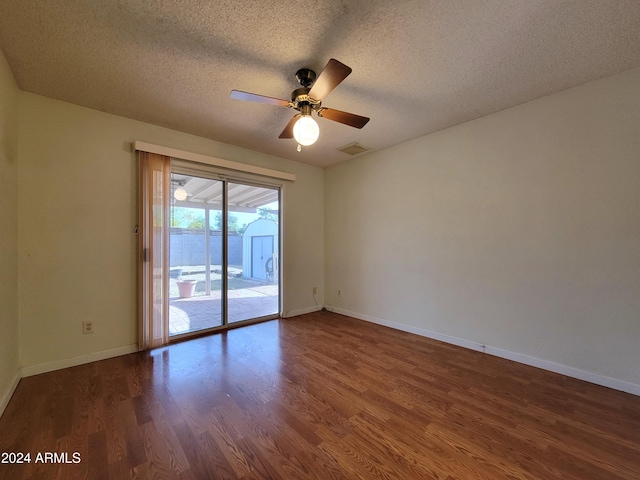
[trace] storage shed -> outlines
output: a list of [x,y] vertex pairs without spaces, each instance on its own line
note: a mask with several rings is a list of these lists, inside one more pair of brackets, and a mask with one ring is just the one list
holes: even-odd
[[277,267],[278,265],[278,225],[274,220],[261,218],[249,224],[243,234],[243,277],[269,281],[277,281],[278,275]]

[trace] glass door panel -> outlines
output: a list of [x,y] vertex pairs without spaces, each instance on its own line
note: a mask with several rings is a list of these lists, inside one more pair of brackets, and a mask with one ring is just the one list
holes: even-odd
[[171,226],[169,244],[169,336],[176,336],[194,333],[223,325],[223,283],[222,279],[223,265],[222,202],[224,185],[222,181],[180,174],[173,172],[171,176],[171,197],[170,216]]
[[278,315],[279,311],[279,189],[228,182],[227,199],[228,208],[227,217],[228,287],[227,294],[228,324],[262,317]]
[[177,169],[171,173],[171,191],[169,249],[169,336],[176,338],[226,326],[231,323],[278,316],[280,308],[279,273],[279,189],[231,182],[226,180],[201,177],[188,174],[188,170]]

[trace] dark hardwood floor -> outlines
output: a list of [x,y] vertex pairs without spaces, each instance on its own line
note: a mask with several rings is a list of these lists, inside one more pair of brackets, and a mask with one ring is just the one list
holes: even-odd
[[[31,463],[16,465],[0,464],[0,479],[288,479],[580,479],[640,479],[640,398],[483,354],[327,312],[320,312],[290,319],[271,321],[177,344],[147,353],[134,354],[22,379],[0,422],[0,452],[30,452]],[[54,451],[60,460],[79,463],[36,463],[36,455]]]

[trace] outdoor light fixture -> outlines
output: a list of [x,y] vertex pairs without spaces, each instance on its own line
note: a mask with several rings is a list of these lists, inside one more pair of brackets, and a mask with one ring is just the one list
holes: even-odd
[[174,198],[179,201],[183,201],[186,200],[187,196],[187,192],[185,188],[181,186],[174,191]]

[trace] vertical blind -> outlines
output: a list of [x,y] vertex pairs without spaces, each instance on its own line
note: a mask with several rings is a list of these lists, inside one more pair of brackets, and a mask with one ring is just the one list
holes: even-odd
[[140,350],[158,347],[168,343],[169,306],[167,295],[167,276],[163,274],[169,261],[169,229],[165,227],[169,218],[169,202],[171,163],[170,157],[147,152],[139,151],[140,208],[139,255],[139,336],[138,345]]

